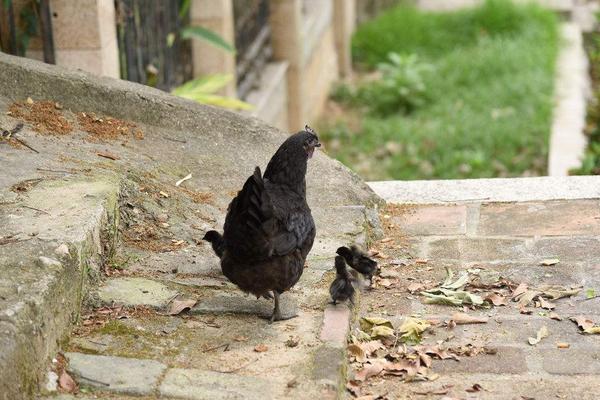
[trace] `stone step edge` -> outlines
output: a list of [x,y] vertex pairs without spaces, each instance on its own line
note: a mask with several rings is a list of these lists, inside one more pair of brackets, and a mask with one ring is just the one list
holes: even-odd
[[[51,275],[47,286],[48,290],[39,296],[40,301],[26,307],[21,311],[33,317],[28,326],[9,324],[15,335],[5,337],[3,355],[0,359],[0,399],[27,399],[46,385],[46,376],[50,360],[54,358],[60,349],[60,343],[66,338],[79,314],[89,282],[90,274],[97,276],[102,263],[114,248],[119,217],[118,206],[118,194],[120,190],[120,184],[116,184],[113,191],[100,201],[100,218],[93,220],[82,241],[62,242],[53,253],[38,257],[37,263],[42,267],[54,267],[58,271]],[[69,291],[63,297],[64,302],[58,310],[51,309],[48,305],[57,299],[51,298],[61,286]],[[37,330],[37,334],[32,334],[31,329]],[[107,254],[103,253],[103,249],[107,249]],[[51,325],[45,321],[53,321]]]

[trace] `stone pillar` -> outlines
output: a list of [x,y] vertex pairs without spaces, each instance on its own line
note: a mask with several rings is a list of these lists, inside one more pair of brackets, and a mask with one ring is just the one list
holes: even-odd
[[114,2],[103,0],[80,0],[76,2],[65,0],[52,0],[50,3],[56,60],[56,64],[62,66],[81,69],[99,75],[116,78],[120,78],[119,67],[119,62]]
[[[223,93],[228,96],[236,97],[236,65],[235,54],[228,52],[221,48],[216,47],[203,40],[194,38],[192,41],[192,49],[193,71],[195,77],[199,77],[204,75],[220,73],[231,74],[233,77],[233,81],[224,88]],[[234,21],[232,0],[192,0],[190,10],[191,26],[201,26],[214,32],[221,36],[226,41],[233,45],[235,41],[234,30]]]
[[288,111],[289,129],[294,132],[304,127],[305,105],[305,95],[304,86],[310,84],[303,81],[304,75],[304,68],[302,36],[302,0],[270,0],[270,23],[272,34],[273,55],[275,60],[288,62],[287,80],[288,92]]
[[338,61],[338,68],[340,76],[345,77],[350,77],[352,73],[351,44],[351,38],[355,28],[356,16],[356,4],[355,0],[334,0],[334,12],[333,16],[335,39],[335,43]]

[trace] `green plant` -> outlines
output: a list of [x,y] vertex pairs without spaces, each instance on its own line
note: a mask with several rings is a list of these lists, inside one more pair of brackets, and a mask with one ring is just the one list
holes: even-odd
[[245,110],[252,109],[251,105],[235,98],[213,94],[231,81],[233,77],[229,74],[215,74],[191,80],[176,88],[171,93],[181,97],[196,101],[203,104],[208,104],[225,108]]
[[[182,97],[204,104],[212,105],[230,109],[247,110],[253,108],[250,104],[232,97],[217,95],[215,93],[229,83],[234,77],[229,74],[215,74],[205,76],[188,81],[172,90],[172,94]],[[204,41],[227,52],[235,53],[235,48],[219,35],[212,31],[200,26],[187,26],[181,29],[180,34],[183,39],[191,39],[196,38]],[[184,0],[181,5],[179,14],[181,19],[189,12],[190,4],[190,0]],[[173,39],[167,38],[167,42],[173,42]]]
[[[590,65],[590,73],[594,98],[589,103],[586,116],[587,122],[585,130],[589,140],[588,145],[581,163],[580,167],[573,169],[569,171],[571,175],[600,175],[600,31],[597,30],[584,35],[584,42]],[[596,19],[600,22],[600,12],[596,12]]]
[[[320,131],[330,153],[370,180],[393,179],[470,178],[545,174],[552,109],[554,68],[558,51],[558,19],[552,12],[532,5],[514,5],[505,1],[493,0],[482,7],[448,13],[428,13],[405,7],[393,10],[358,28],[353,41],[355,48],[359,48],[358,61],[369,68],[376,68],[379,63],[386,61],[389,53],[416,54],[420,62],[432,65],[432,72],[422,71],[422,79],[426,86],[425,102],[411,112],[382,114],[367,112],[377,99],[360,99],[355,107],[343,108],[344,116],[337,121],[330,116]],[[335,97],[352,106],[360,90],[348,85],[336,88]],[[494,15],[490,5],[503,9]],[[378,85],[377,80],[363,85]]]
[[427,88],[424,78],[425,73],[433,70],[431,65],[420,61],[417,55],[401,55],[392,51],[388,56],[388,62],[379,63],[377,68],[381,75],[381,79],[362,87],[358,92],[358,96],[369,108],[372,112],[382,115],[387,115],[398,112],[408,113],[425,104],[427,97]]

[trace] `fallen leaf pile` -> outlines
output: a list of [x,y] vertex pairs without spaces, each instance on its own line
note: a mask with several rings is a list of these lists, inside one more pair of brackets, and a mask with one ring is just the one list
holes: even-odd
[[[525,283],[517,284],[500,276],[496,271],[489,270],[473,269],[461,272],[457,277],[451,269],[446,268],[446,278],[440,285],[430,289],[420,291],[421,295],[425,297],[424,302],[430,304],[457,306],[480,307],[505,306],[509,304],[509,300],[513,300],[522,313],[532,313],[526,308],[531,306],[548,310],[553,310],[556,306],[552,301],[577,295],[583,289],[579,287],[565,287],[558,285],[545,285],[535,288],[531,288]],[[413,282],[407,290],[412,293],[419,289],[419,284]]]
[[93,310],[81,317],[82,323],[76,327],[73,333],[76,335],[84,335],[88,332],[102,327],[112,320],[123,319],[128,319],[134,317],[145,315],[155,314],[155,311],[146,306],[138,306],[128,307],[120,306],[108,307],[104,306]]
[[[449,359],[459,361],[461,356],[468,357],[484,354],[496,354],[496,350],[469,344],[462,346],[444,348],[440,342],[436,344],[420,344],[424,334],[439,322],[431,321],[413,317],[408,317],[404,319],[398,328],[394,328],[392,322],[384,318],[378,317],[362,317],[359,322],[360,328],[356,335],[352,335],[351,342],[348,346],[348,356],[355,372],[347,387],[350,392],[358,397],[361,393],[361,384],[371,378],[378,376],[395,376],[404,382],[415,381],[431,381],[437,379],[438,375],[432,372],[431,367],[434,360],[445,360]],[[468,316],[462,313],[457,313],[452,317],[459,323],[485,323],[487,319]]]

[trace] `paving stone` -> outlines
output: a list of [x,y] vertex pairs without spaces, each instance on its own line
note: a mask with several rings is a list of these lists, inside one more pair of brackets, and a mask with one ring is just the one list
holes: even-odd
[[537,240],[534,244],[533,253],[537,259],[552,258],[558,258],[562,261],[577,261],[600,262],[600,238],[570,237],[572,238],[548,238]]
[[344,367],[345,349],[345,344],[333,345],[329,343],[323,345],[316,349],[314,361],[313,379],[318,382],[334,388],[338,385],[339,377],[342,373]]
[[329,304],[325,310],[322,329],[321,330],[320,339],[324,341],[329,341],[340,344],[344,343],[349,329],[350,309],[344,304],[339,304],[337,305]]
[[[600,390],[600,382],[597,376],[574,376],[554,375],[548,376],[532,374],[514,375],[462,374],[460,375],[442,375],[436,380],[432,382],[413,382],[406,384],[402,384],[392,379],[387,379],[370,389],[377,393],[387,393],[388,397],[394,399],[437,399],[496,400],[522,400],[527,399],[546,400],[555,399],[578,400],[598,400],[597,394]],[[449,393],[445,396],[415,396],[414,391],[420,391],[426,392],[432,389],[438,390],[445,386],[449,386]],[[465,391],[472,388],[475,383],[482,386],[484,391],[469,393]]]
[[434,363],[432,369],[436,372],[441,374],[458,373],[480,373],[503,374],[518,374],[527,372],[527,365],[524,350],[516,347],[497,347],[497,353],[493,355],[480,354],[474,357],[461,357],[459,362],[452,360],[440,360]]
[[159,378],[167,366],[155,361],[96,355],[92,355],[77,353],[65,353],[69,361],[68,370],[81,385],[95,387],[104,390],[136,395],[144,395],[151,394],[158,383]]
[[[509,319],[491,316],[486,324],[459,325],[451,330],[436,330],[427,338],[426,342],[433,344],[441,340],[452,338],[444,345],[455,346],[470,343],[481,345],[498,346],[515,345],[515,347],[522,347],[528,355],[537,353],[537,349],[556,349],[556,342],[565,342],[570,344],[572,348],[586,349],[597,346],[597,338],[592,335],[581,335],[575,323],[568,320],[569,314],[557,312],[564,319],[560,321],[553,320],[548,317],[540,317],[535,314],[531,316],[517,314]],[[529,337],[535,337],[538,331],[543,326],[547,327],[549,335],[534,347],[530,347],[527,341]],[[472,315],[485,316],[488,313],[478,313]],[[448,320],[449,316],[437,319]],[[543,310],[537,309],[536,313]]]
[[127,305],[146,305],[160,308],[166,306],[170,299],[177,295],[178,292],[171,290],[161,283],[149,279],[133,277],[135,278],[126,277],[122,278],[109,279],[105,286],[99,288],[99,297],[105,303],[115,303]]
[[564,261],[552,266],[544,266],[540,265],[541,258],[533,262],[515,263],[499,266],[494,269],[500,272],[502,277],[506,278],[518,283],[523,282],[537,286],[545,284],[570,285],[583,285],[585,281],[583,277],[584,271],[579,263]]
[[541,236],[600,235],[600,202],[596,200],[583,200],[577,201],[573,200],[568,202],[562,201],[507,204],[485,204],[481,206],[479,223],[477,233],[483,236]]
[[[249,314],[255,314],[268,319],[272,315],[273,309],[273,300],[264,299],[264,298],[257,299],[251,295],[243,297],[239,296],[219,295],[207,298],[200,301],[192,308],[191,313],[198,314],[226,313]],[[285,293],[280,296],[280,308],[282,316],[286,319],[294,317],[298,315],[298,306],[293,294]]]
[[400,216],[396,216],[392,218],[393,223],[403,232],[409,235],[417,236],[424,235],[462,235],[466,233],[466,221],[467,209],[465,205],[457,206],[425,206],[409,208]]
[[600,346],[591,347],[584,349],[541,349],[539,356],[542,361],[543,368],[547,373],[568,375],[581,374],[600,374]]
[[212,400],[265,399],[274,398],[275,389],[270,381],[260,378],[192,369],[170,369],[167,373],[159,389],[161,396],[168,396],[193,400]]
[[531,254],[527,251],[524,240],[516,239],[479,239],[461,238],[459,239],[440,239],[434,240],[429,243],[428,258],[440,260],[441,259],[460,260],[465,262],[488,261],[501,260],[505,261],[512,260],[532,259]]

